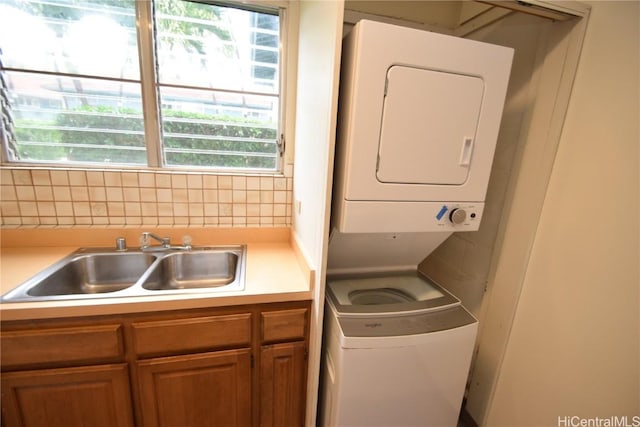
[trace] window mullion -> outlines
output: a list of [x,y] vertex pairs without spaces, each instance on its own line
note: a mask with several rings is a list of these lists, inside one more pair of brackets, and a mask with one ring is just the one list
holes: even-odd
[[164,163],[161,144],[161,137],[160,122],[156,84],[157,79],[156,70],[156,63],[154,49],[153,20],[152,1],[136,1],[137,34],[138,38],[143,112],[148,165],[152,167],[162,167]]

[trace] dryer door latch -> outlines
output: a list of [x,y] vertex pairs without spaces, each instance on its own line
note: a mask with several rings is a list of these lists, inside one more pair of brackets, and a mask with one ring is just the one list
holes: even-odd
[[463,141],[460,158],[459,163],[462,166],[470,166],[471,157],[473,149],[474,142],[474,138],[470,137],[465,137]]

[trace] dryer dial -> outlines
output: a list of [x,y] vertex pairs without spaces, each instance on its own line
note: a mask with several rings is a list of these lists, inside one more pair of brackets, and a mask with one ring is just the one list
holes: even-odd
[[467,217],[467,214],[465,210],[460,208],[456,208],[451,211],[451,212],[449,216],[450,221],[454,224],[460,224],[464,223]]

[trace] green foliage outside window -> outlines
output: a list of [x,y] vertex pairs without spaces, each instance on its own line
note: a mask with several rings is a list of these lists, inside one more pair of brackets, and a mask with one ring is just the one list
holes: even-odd
[[[57,161],[104,163],[146,164],[144,126],[141,114],[132,109],[120,108],[82,106],[66,114],[59,114],[56,120],[48,121],[27,120],[18,124],[16,137],[24,143],[19,146],[21,158]],[[167,164],[176,166],[185,165],[199,167],[222,166],[228,168],[274,168],[277,155],[275,142],[277,137],[276,129],[258,121],[227,116],[217,116],[177,111],[165,111],[163,118],[163,130]]]

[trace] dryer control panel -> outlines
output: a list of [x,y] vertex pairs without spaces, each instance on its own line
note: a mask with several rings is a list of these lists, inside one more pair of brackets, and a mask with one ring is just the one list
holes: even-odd
[[485,203],[453,202],[389,202],[385,203],[362,201],[346,201],[345,205],[349,208],[350,214],[341,218],[343,227],[353,233],[367,233],[374,229],[376,233],[431,232],[444,231],[448,232],[463,231],[474,231],[479,229]]
[[455,227],[473,227],[473,224],[480,221],[481,206],[473,204],[443,204],[436,216],[436,220],[441,224],[446,225],[450,224]]

